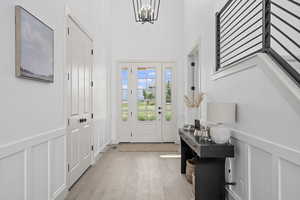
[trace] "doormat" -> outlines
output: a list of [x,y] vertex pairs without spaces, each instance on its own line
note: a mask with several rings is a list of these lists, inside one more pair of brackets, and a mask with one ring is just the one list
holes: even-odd
[[126,143],[122,144],[119,144],[118,146],[118,150],[121,152],[179,152],[179,145],[172,143]]

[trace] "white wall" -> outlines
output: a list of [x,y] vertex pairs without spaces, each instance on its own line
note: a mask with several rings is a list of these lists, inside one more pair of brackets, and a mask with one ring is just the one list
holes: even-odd
[[[116,88],[117,63],[120,61],[138,60],[147,61],[175,61],[177,65],[178,82],[182,83],[182,65],[183,29],[183,0],[167,0],[161,1],[159,20],[154,24],[139,24],[135,22],[133,8],[131,0],[112,0],[111,3],[112,13],[111,17],[112,19],[112,33],[112,56],[111,87],[111,99],[113,100],[111,105],[112,123],[111,128],[112,126],[113,141],[117,140],[116,128],[117,114],[116,97],[117,86]],[[182,96],[178,96],[178,110],[182,110]],[[182,121],[182,117],[178,116],[178,121]],[[177,91],[179,95],[181,92],[181,88]]]
[[[96,152],[100,151],[104,144],[110,141],[106,129],[106,68],[110,63],[110,51],[106,52],[107,43],[105,37],[109,34],[103,30],[107,24],[107,13],[103,5],[110,1],[53,0],[49,1],[19,0],[3,0],[0,4],[0,44],[0,89],[1,93],[0,108],[1,112],[0,121],[1,126],[0,143],[0,191],[0,199],[28,199],[32,200],[51,199],[60,199],[64,196],[66,187],[66,138],[65,134],[66,120],[65,112],[64,91],[65,39],[66,28],[65,23],[66,6],[71,13],[91,35],[95,42],[95,69],[94,78],[95,82],[94,101],[95,120],[94,129]],[[18,4],[22,6],[55,30],[55,48],[54,52],[55,76],[54,83],[45,83],[22,79],[15,77],[14,6]]]
[[93,18],[93,22],[94,56],[94,71],[93,78],[95,83],[94,86],[94,118],[95,116],[94,124],[95,132],[94,130],[95,150],[95,154],[98,154],[111,141],[111,137],[107,116],[109,112],[108,92],[107,88],[108,86],[109,78],[108,74],[111,67],[111,29],[110,25],[111,21],[109,20],[110,16],[110,0],[104,0],[100,1],[94,0],[92,4],[93,6],[92,12]]
[[[215,0],[216,1],[206,0],[201,1],[193,0],[187,0],[185,3],[185,24],[184,34],[185,46],[185,55],[187,55],[198,41],[200,42],[200,67],[202,70],[201,83],[203,91],[207,93],[206,101],[225,102],[233,102],[238,104],[238,122],[232,127],[234,140],[237,144],[236,149],[236,158],[232,160],[233,171],[231,175],[233,181],[237,182],[237,186],[231,188],[231,198],[238,199],[260,200],[265,199],[273,200],[277,199],[292,200],[298,198],[299,192],[296,185],[292,185],[300,175],[300,141],[299,129],[300,117],[291,101],[276,85],[273,79],[265,73],[264,68],[266,64],[262,64],[257,57],[251,59],[236,66],[238,68],[244,67],[248,65],[249,69],[215,80],[212,79],[212,72],[215,66],[215,12],[227,1]],[[203,111],[199,118],[205,119],[205,105]],[[279,67],[274,64],[271,67]]]

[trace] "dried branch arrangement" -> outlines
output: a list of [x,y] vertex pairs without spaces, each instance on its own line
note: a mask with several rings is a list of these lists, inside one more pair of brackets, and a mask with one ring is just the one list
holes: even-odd
[[204,98],[205,93],[204,95],[204,93],[200,93],[196,95],[193,94],[191,98],[189,98],[189,97],[185,95],[184,97],[184,101],[187,107],[192,108],[199,108]]

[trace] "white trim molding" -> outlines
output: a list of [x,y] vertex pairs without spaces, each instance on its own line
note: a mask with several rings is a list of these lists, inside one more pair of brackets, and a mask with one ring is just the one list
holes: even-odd
[[[239,130],[232,129],[232,141],[235,145],[236,158],[230,159],[230,166],[235,166],[236,168],[233,167],[232,172],[234,177],[232,181],[237,183],[237,185],[228,187],[227,192],[229,199],[240,200],[255,200],[263,195],[265,200],[276,200],[291,199],[289,195],[295,195],[295,191],[298,191],[297,186],[292,183],[299,180],[300,174],[300,151],[280,144],[275,143]],[[246,183],[243,185],[240,183]],[[261,189],[257,189],[259,186]]]
[[227,77],[243,71],[248,70],[255,67],[259,67],[263,71],[267,78],[269,78],[276,87],[280,93],[289,103],[297,112],[300,116],[300,88],[284,70],[268,55],[264,53],[258,53],[251,56],[237,63],[233,64],[233,65],[212,73],[211,80],[217,81],[219,79]]
[[300,116],[300,89],[299,87],[292,79],[280,66],[275,63],[271,57],[266,54],[262,53],[257,54],[257,55],[259,59],[259,67],[260,65],[262,70],[266,75],[273,83],[282,95],[297,112]]
[[65,127],[53,130],[38,135],[5,145],[0,146],[0,166],[4,166],[0,172],[0,177],[6,176],[0,180],[0,186],[5,185],[6,190],[0,190],[0,199],[8,199],[15,198],[11,196],[21,197],[27,200],[37,200],[41,199],[54,200],[63,200],[67,193],[66,183],[65,178],[66,174],[65,167],[65,150],[66,140]]
[[61,128],[57,129],[50,131],[31,137],[27,138],[14,142],[4,145],[0,146],[0,159],[2,159],[5,157],[24,150],[36,145],[47,142],[47,141],[52,140],[56,138],[61,137],[65,135],[65,128]]
[[254,58],[258,57],[257,56],[257,54],[250,56],[232,65],[218,71],[215,71],[214,67],[211,76],[211,80],[216,80],[232,75],[258,66],[257,62]]

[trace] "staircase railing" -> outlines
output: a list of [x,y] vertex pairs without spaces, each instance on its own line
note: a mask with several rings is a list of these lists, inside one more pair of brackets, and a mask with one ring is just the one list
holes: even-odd
[[262,52],[269,54],[274,60],[278,62],[283,69],[300,85],[300,4],[300,0],[229,0],[221,10],[216,13],[216,71],[221,70],[248,57],[257,53]]

